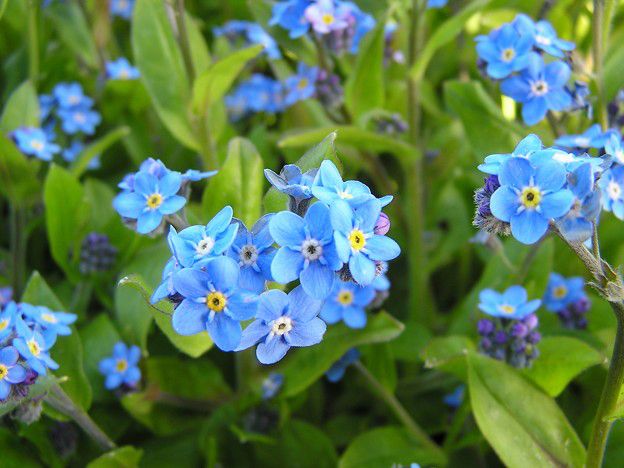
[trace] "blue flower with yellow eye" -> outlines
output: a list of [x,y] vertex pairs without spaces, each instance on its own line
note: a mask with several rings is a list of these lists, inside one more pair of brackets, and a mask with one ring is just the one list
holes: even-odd
[[207,331],[217,347],[224,351],[232,351],[238,347],[241,339],[241,321],[250,319],[255,316],[257,305],[257,295],[243,290],[239,286],[239,268],[236,262],[229,257],[221,256],[211,260],[201,270],[189,268],[184,268],[173,276],[175,290],[184,298],[173,314],[172,323],[174,330],[181,335],[192,335]]
[[19,356],[18,350],[12,346],[8,346],[0,349],[0,401],[6,400],[10,394],[11,388],[13,385],[21,383],[26,379],[27,375],[25,368],[18,364]]
[[297,68],[297,74],[286,79],[285,84],[285,102],[288,106],[292,105],[298,101],[304,100],[310,98],[314,95],[316,89],[315,84],[318,77],[319,69],[316,67],[309,67],[301,61]]
[[564,278],[562,275],[552,272],[550,274],[546,292],[543,298],[543,302],[546,308],[552,312],[559,312],[566,308],[569,304],[573,303],[585,296],[584,287],[585,282],[583,278],[577,277]]
[[78,107],[81,108],[90,108],[93,104],[93,100],[84,94],[82,86],[78,83],[74,82],[72,83],[58,83],[53,89],[52,94],[56,102],[61,109],[66,109]]
[[140,77],[140,73],[138,69],[130,64],[130,62],[124,57],[120,57],[113,61],[108,61],[105,65],[107,78],[113,80],[135,80]]
[[41,333],[28,327],[22,322],[17,322],[18,335],[13,341],[13,345],[31,369],[40,375],[46,375],[48,369],[57,370],[59,366],[51,357],[48,352],[50,346],[45,341]]
[[60,108],[58,111],[58,115],[61,120],[61,127],[64,132],[70,135],[77,133],[83,133],[91,135],[95,132],[95,128],[101,121],[101,117],[99,113],[86,107],[78,106],[67,108]]
[[528,302],[526,290],[522,286],[516,285],[510,287],[502,293],[489,289],[482,290],[479,295],[479,302],[478,306],[480,310],[491,316],[509,319],[521,319],[535,312],[541,306],[541,300],[537,299]]
[[24,127],[13,131],[11,135],[17,146],[21,152],[27,155],[32,156],[45,161],[51,161],[54,155],[60,151],[60,147],[52,142],[50,140],[44,131],[38,128],[28,127]]
[[351,348],[336,362],[335,362],[325,374],[326,377],[330,382],[335,383],[341,380],[345,373],[347,368],[352,364],[358,361],[360,357],[360,352],[355,348]]
[[362,287],[352,282],[340,281],[336,283],[332,292],[325,302],[321,311],[320,316],[327,324],[334,324],[342,320],[348,327],[357,329],[362,328],[366,325],[367,319],[365,308],[374,300],[376,294],[375,289],[371,286]]
[[20,310],[26,323],[40,327],[42,335],[48,347],[53,346],[58,336],[69,336],[72,332],[70,327],[77,319],[77,315],[64,312],[54,312],[44,306],[35,306],[23,303],[20,306]]
[[305,9],[304,14],[305,18],[310,24],[313,30],[319,34],[327,34],[332,31],[341,30],[347,28],[349,24],[340,12],[339,5],[335,4],[333,0],[316,0]]
[[289,31],[289,36],[293,39],[300,37],[306,34],[310,28],[309,22],[305,19],[304,15],[306,8],[313,2],[310,0],[289,0],[277,2],[273,5],[272,14],[269,25],[273,26],[277,25]]
[[491,32],[488,36],[478,36],[476,49],[479,57],[487,63],[486,71],[489,76],[494,79],[502,79],[527,67],[532,49],[533,43],[533,36],[526,34],[521,34],[510,24],[506,24],[499,29]]
[[519,241],[526,244],[531,244],[537,241],[547,232],[550,220],[564,216],[570,209],[574,200],[574,196],[570,190],[564,188],[566,181],[566,170],[562,164],[552,161],[548,161],[535,168],[531,164],[526,158],[512,158],[505,162],[501,167],[498,177],[501,186],[495,191],[490,200],[490,208],[493,215],[500,220],[511,224],[512,235]]
[[135,388],[141,379],[141,372],[138,366],[140,360],[141,354],[139,347],[134,345],[129,347],[124,343],[120,341],[114,345],[112,355],[101,360],[98,365],[99,371],[105,378],[105,389],[112,390],[124,385],[130,388]]

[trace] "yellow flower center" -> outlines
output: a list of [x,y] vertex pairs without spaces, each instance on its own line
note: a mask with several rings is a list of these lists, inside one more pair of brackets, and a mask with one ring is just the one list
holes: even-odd
[[557,286],[559,287],[555,287],[553,291],[553,296],[558,299],[560,299],[566,296],[567,292],[567,288],[564,286]]
[[226,307],[227,301],[226,297],[222,293],[214,291],[208,294],[206,298],[206,304],[209,309],[215,312],[220,312]]
[[309,82],[306,78],[302,78],[299,82],[297,86],[297,88],[301,90],[306,88],[308,86]]
[[42,320],[43,320],[49,323],[57,323],[58,321],[58,320],[55,315],[54,315],[50,313],[45,313],[41,315]]
[[324,13],[322,17],[322,22],[327,25],[331,25],[334,21],[334,16],[328,13]]
[[126,359],[118,359],[115,367],[117,372],[123,372],[128,368],[128,364]]
[[6,365],[0,364],[0,381],[4,379],[7,375],[8,373],[8,369]]
[[350,306],[353,301],[353,293],[349,290],[342,290],[338,295],[337,299],[340,304],[344,306],[348,306],[349,304]]
[[515,50],[511,48],[508,48],[503,50],[501,56],[503,61],[508,62],[512,60],[515,56],[516,55]]
[[515,307],[512,307],[514,306],[504,304],[499,306],[499,310],[505,314],[510,315],[514,313],[515,311]]
[[128,70],[124,69],[119,73],[120,78],[125,79],[129,78],[129,74]]
[[534,208],[540,204],[541,198],[541,194],[540,190],[536,187],[525,187],[522,192],[521,197],[521,203],[527,208]]
[[27,345],[29,350],[33,356],[37,357],[41,352],[41,349],[38,343],[33,339],[29,341],[28,341]]
[[353,198],[353,195],[350,193],[346,191],[341,191],[337,193],[341,199],[348,200]]
[[351,246],[354,250],[358,251],[364,248],[366,244],[366,239],[364,234],[361,230],[357,229],[353,229],[350,234],[348,238]]
[[6,329],[9,323],[9,320],[7,319],[5,319],[0,321],[0,331],[2,331]]
[[147,198],[147,206],[151,209],[155,209],[157,208],[163,203],[163,199],[162,195],[158,193],[154,193]]

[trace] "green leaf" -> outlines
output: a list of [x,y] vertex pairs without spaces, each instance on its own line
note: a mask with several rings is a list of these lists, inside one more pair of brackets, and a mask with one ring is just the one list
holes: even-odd
[[194,68],[195,74],[198,75],[204,72],[210,65],[211,59],[207,44],[200,28],[200,21],[189,14],[185,11],[185,18],[191,53],[191,58]]
[[397,466],[409,466],[414,463],[438,466],[442,465],[446,462],[437,454],[429,449],[422,447],[419,442],[403,427],[387,426],[373,429],[358,435],[349,445],[339,461],[338,468],[371,468]]
[[588,368],[606,361],[605,357],[595,349],[579,339],[563,336],[545,337],[538,345],[539,357],[533,363],[531,368],[525,370],[524,374],[551,396],[556,397],[561,393],[572,379]]
[[191,149],[198,150],[199,145],[190,121],[188,107],[190,100],[189,79],[186,72],[182,55],[175,38],[167,14],[164,2],[153,2],[149,0],[137,0],[134,8],[133,15],[131,39],[136,63],[141,73],[141,78],[152,99],[155,108],[160,118],[169,131],[182,143]]
[[394,359],[394,355],[391,348],[391,343],[378,343],[366,347],[360,348],[362,350],[364,363],[366,367],[385,388],[393,394],[397,385],[397,371]]
[[390,315],[383,311],[370,318],[366,328],[359,330],[348,328],[343,324],[333,325],[328,329],[322,342],[312,347],[291,350],[291,355],[286,360],[282,369],[285,379],[283,396],[292,396],[304,390],[319,378],[349,349],[361,345],[386,342],[392,340],[402,332],[403,326],[400,322]]
[[41,191],[40,183],[38,179],[38,172],[42,162],[34,158],[29,158],[20,152],[16,147],[13,142],[0,133],[0,190],[15,206],[28,206],[39,200]]
[[0,0],[0,19],[1,19],[3,15],[7,5],[8,1],[9,0]]
[[142,450],[129,446],[125,446],[113,450],[102,455],[88,464],[86,468],[134,468],[138,467],[143,454]]
[[214,63],[196,79],[193,88],[193,94],[192,101],[194,111],[198,114],[203,114],[214,103],[220,100],[228,91],[247,63],[261,53],[264,47],[260,45],[257,45],[236,51]]
[[384,69],[385,29],[385,21],[379,21],[374,30],[363,40],[353,72],[349,74],[345,87],[345,105],[355,120],[371,109],[383,108],[385,96]]
[[473,342],[468,338],[464,336],[447,336],[432,338],[420,353],[426,368],[439,368],[456,376],[465,381],[467,376],[466,356],[469,352],[474,351],[476,348]]
[[86,19],[79,4],[72,2],[52,2],[45,10],[65,46],[73,52],[85,63],[92,68],[97,68],[98,64],[98,59],[97,50]]
[[[90,407],[92,398],[92,390],[84,370],[83,361],[83,349],[81,339],[75,328],[72,327],[72,333],[68,336],[59,336],[51,351],[51,357],[61,366],[53,373],[61,379],[60,385],[74,403],[86,410]],[[35,305],[45,306],[55,311],[65,311],[65,308],[38,272],[36,270],[31,276],[22,295],[22,301]]]
[[211,218],[226,205],[230,205],[234,211],[234,216],[242,221],[249,227],[260,218],[264,179],[263,172],[263,161],[253,144],[248,140],[236,137],[229,141],[227,157],[217,175],[211,178],[203,195],[202,208],[207,220]]
[[2,453],[2,465],[8,468],[40,468],[43,464],[34,456],[33,451],[23,445],[23,441],[8,429],[4,427],[0,427],[0,453]]
[[585,450],[578,436],[554,400],[545,394],[522,376],[505,364],[475,353],[470,353],[468,357],[469,369],[469,390],[474,416],[481,431],[504,464],[512,468],[564,466],[571,467],[582,467],[585,459]]
[[130,127],[118,127],[89,144],[80,154],[71,167],[71,172],[74,177],[78,178],[86,171],[91,160],[102,153],[119,140],[130,133]]
[[33,85],[30,81],[25,81],[11,94],[3,110],[0,120],[0,133],[6,134],[15,130],[21,127],[39,127],[39,117],[40,113],[38,101],[37,93]]

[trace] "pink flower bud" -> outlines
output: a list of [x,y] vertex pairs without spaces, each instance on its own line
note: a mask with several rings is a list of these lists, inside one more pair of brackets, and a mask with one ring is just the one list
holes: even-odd
[[389,218],[385,213],[381,212],[375,226],[374,231],[375,235],[385,235],[389,231],[391,224]]

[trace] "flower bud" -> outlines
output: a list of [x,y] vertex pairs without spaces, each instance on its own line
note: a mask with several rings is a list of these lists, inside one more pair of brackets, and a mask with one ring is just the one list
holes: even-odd
[[387,234],[389,230],[391,225],[389,217],[385,213],[381,212],[375,226],[374,231],[375,235],[383,235]]

